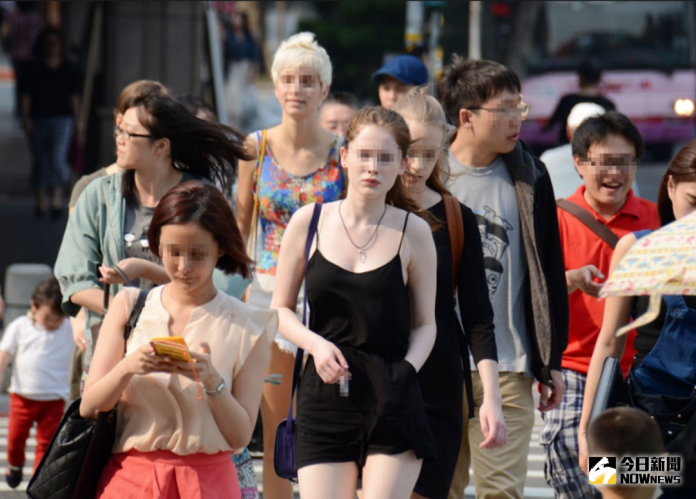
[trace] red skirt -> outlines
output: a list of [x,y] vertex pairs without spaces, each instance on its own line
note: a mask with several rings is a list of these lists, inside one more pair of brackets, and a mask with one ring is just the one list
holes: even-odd
[[168,451],[141,452],[132,450],[125,453],[114,454],[105,468],[100,480],[97,497],[103,499],[241,499],[236,470],[232,461],[231,453],[223,452],[211,455],[200,453],[184,456],[180,456]]

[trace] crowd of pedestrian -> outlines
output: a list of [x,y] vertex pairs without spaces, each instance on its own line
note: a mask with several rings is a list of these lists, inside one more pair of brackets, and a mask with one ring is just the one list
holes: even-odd
[[35,195],[35,215],[40,218],[48,213],[53,221],[59,219],[64,209],[64,195],[71,182],[71,168],[69,157],[72,148],[75,153],[81,133],[80,127],[81,83],[78,68],[66,58],[65,40],[60,30],[47,25],[38,7],[39,2],[15,2],[15,9],[9,12],[0,27],[0,39],[5,50],[9,53],[15,77],[15,110],[30,145],[31,163],[31,185]]
[[[429,96],[427,66],[411,55],[394,56],[373,74],[381,106],[362,107],[350,93],[332,92],[332,60],[310,32],[285,39],[272,58],[271,75],[283,116],[277,125],[245,135],[217,122],[214,111],[196,96],[173,97],[162,83],[144,80],[132,83],[120,95],[114,111],[115,162],[78,182],[52,278],[37,287],[29,314],[8,326],[0,346],[0,369],[14,358],[7,481],[14,488],[21,481],[27,428],[38,420],[36,466],[61,418],[73,362],[73,397],[82,396],[79,413],[86,419],[115,408],[118,412],[116,439],[98,485],[98,497],[257,498],[258,489],[247,447],[260,412],[263,434],[263,491],[265,499],[291,499],[292,483],[275,472],[289,451],[278,447],[276,430],[295,405],[293,460],[302,498],[464,498],[472,466],[476,498],[522,498],[536,410],[545,422],[538,440],[545,450],[545,479],[559,498],[638,497],[592,487],[587,479],[589,454],[671,451],[684,457],[685,476],[694,471],[695,418],[696,304],[692,296],[664,296],[660,319],[626,336],[615,337],[616,330],[647,309],[645,298],[598,298],[602,284],[629,249],[648,233],[696,211],[696,140],[677,153],[664,175],[657,205],[640,197],[632,188],[645,145],[635,124],[592,94],[593,104],[573,101],[567,120],[569,145],[550,170],[518,137],[530,107],[522,100],[520,78],[509,68],[494,61],[453,58]],[[588,421],[606,357],[620,358],[624,377],[654,402],[649,408],[615,409]],[[227,94],[232,101],[252,81],[259,54],[244,16],[231,17],[228,51],[231,72],[241,74]],[[64,102],[50,100],[51,118],[33,114],[35,128],[44,120],[66,128],[72,88],[65,69]],[[168,337],[186,345],[187,362],[158,351],[157,342]],[[140,295],[136,287],[148,293],[128,340],[123,335]],[[661,497],[693,497],[695,489],[688,479],[682,487],[664,489]],[[676,410],[683,424],[666,427],[649,419]],[[57,47],[51,48],[40,71],[56,71]],[[26,103],[43,102],[41,88],[27,91]],[[583,82],[590,88],[599,77],[587,69]],[[558,179],[571,177],[576,185],[562,191]],[[63,170],[39,167],[59,179]],[[37,140],[36,158],[48,152]],[[295,375],[302,370],[295,399]]]

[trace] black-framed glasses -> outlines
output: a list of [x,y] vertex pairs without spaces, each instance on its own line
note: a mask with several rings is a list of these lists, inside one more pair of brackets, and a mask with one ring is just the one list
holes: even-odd
[[141,134],[131,133],[121,128],[115,124],[113,132],[115,138],[123,137],[127,141],[133,137],[140,138],[148,138],[155,139],[159,137],[149,134]]
[[472,110],[483,110],[491,112],[514,118],[520,118],[524,120],[528,116],[529,110],[529,105],[523,102],[521,102],[518,106],[514,107],[489,108],[479,107],[471,107],[467,109]]

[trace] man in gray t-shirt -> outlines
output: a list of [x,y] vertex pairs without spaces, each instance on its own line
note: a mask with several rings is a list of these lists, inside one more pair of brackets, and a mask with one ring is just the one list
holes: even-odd
[[[450,191],[470,208],[477,217],[481,237],[490,299],[494,312],[494,320],[499,372],[521,372],[532,378],[529,344],[526,328],[524,283],[527,277],[527,266],[522,245],[519,212],[512,179],[501,157],[487,167],[469,167],[461,164],[451,153],[449,159],[452,176]],[[471,368],[476,369],[472,361]]]
[[560,369],[562,355],[567,343],[568,306],[564,264],[557,223],[555,197],[545,166],[518,140],[522,123],[529,109],[522,100],[520,79],[509,68],[492,61],[455,59],[444,70],[438,84],[438,93],[448,118],[458,129],[450,145],[450,189],[462,203],[470,207],[478,217],[494,319],[499,365],[499,381],[503,415],[507,431],[507,443],[501,448],[492,448],[489,421],[497,402],[483,384],[479,372],[471,372],[475,417],[465,421],[458,461],[448,499],[462,499],[469,480],[469,464],[473,464],[476,497],[501,497],[523,499],[527,469],[527,459],[534,421],[535,405],[531,387],[535,378],[540,382],[539,410],[547,411],[559,406],[565,387]]

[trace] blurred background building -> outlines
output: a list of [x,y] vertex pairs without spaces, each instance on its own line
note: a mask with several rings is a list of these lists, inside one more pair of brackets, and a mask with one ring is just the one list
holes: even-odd
[[[601,92],[638,123],[654,153],[669,156],[674,143],[681,143],[693,137],[696,90],[694,3],[686,1],[639,2],[595,1],[465,2],[427,1],[399,2],[373,1],[314,2],[306,1],[173,2],[157,1],[125,2],[36,2],[47,24],[59,27],[66,36],[69,58],[79,66],[83,81],[84,171],[91,171],[112,161],[111,109],[120,90],[135,79],[150,78],[162,81],[177,94],[188,93],[202,96],[222,110],[226,108],[224,87],[230,75],[226,47],[235,13],[244,12],[258,53],[258,77],[255,81],[260,100],[238,125],[248,130],[278,118],[277,109],[263,99],[272,55],[281,40],[301,30],[313,31],[334,62],[334,90],[351,91],[367,104],[376,102],[376,86],[369,76],[389,56],[406,52],[422,57],[435,79],[453,53],[496,60],[513,68],[523,78],[523,94],[531,109],[522,136],[539,151],[554,146],[558,128],[542,130],[561,95],[578,90],[576,67],[589,58],[603,69]],[[6,17],[16,2],[2,2]]]

